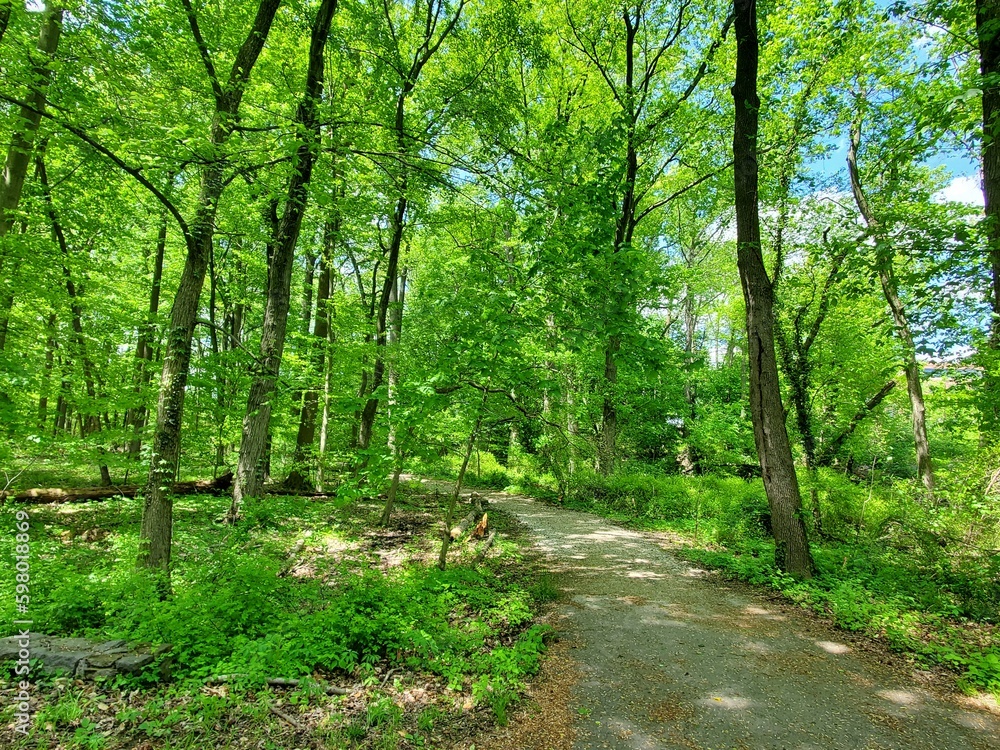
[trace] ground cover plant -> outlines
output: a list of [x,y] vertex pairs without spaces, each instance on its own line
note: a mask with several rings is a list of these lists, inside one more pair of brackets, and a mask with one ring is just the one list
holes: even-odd
[[[484,562],[473,566],[474,548],[456,544],[445,572],[436,567],[444,495],[415,485],[400,494],[395,521],[384,529],[373,523],[382,508],[364,500],[348,506],[333,501],[284,496],[247,510],[246,520],[234,528],[213,522],[226,511],[226,499],[195,494],[178,501],[178,556],[171,597],[163,601],[149,576],[134,569],[136,500],[32,507],[34,628],[49,634],[82,635],[172,644],[170,684],[158,684],[155,666],[144,676],[91,685],[66,677],[41,679],[36,692],[39,702],[33,734],[13,747],[129,748],[146,742],[173,747],[288,747],[308,727],[309,746],[438,747],[459,726],[506,718],[508,707],[517,701],[525,681],[537,671],[549,629],[536,621],[540,606],[533,571],[514,540],[498,541]],[[302,680],[293,689],[268,688],[268,679]],[[326,685],[348,688],[346,696],[326,696]],[[517,532],[493,513],[505,535]],[[13,595],[3,590],[4,607],[12,607]]]

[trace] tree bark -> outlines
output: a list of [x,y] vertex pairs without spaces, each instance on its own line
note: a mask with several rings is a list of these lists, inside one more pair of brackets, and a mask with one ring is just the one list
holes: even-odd
[[879,280],[893,318],[895,329],[903,350],[903,364],[911,407],[911,422],[916,454],[918,475],[929,493],[934,491],[934,479],[926,426],[926,413],[919,368],[916,358],[915,346],[904,306],[899,296],[893,265],[891,250],[884,250],[890,243],[881,224],[876,217],[864,193],[857,163],[857,151],[860,144],[861,123],[859,117],[852,124],[847,160],[853,196],[865,223],[877,243],[877,263]]
[[[16,493],[12,492],[8,493],[0,492],[0,501],[7,499],[12,501],[31,504],[68,503],[98,501],[118,497],[134,497],[144,488],[134,485],[117,487],[108,486],[81,488],[39,488]],[[228,473],[214,479],[174,483],[171,487],[172,494],[192,494],[226,492],[232,483],[232,474]]]
[[975,0],[976,27],[980,57],[983,132],[981,148],[982,166],[982,186],[984,198],[987,251],[992,280],[989,296],[992,314],[989,337],[986,344],[989,355],[985,368],[984,382],[986,390],[982,411],[983,432],[995,436],[1000,430],[1000,144],[998,140],[1000,136],[1000,0]]
[[184,0],[193,36],[199,46],[215,98],[215,110],[210,137],[212,159],[203,169],[195,217],[186,240],[186,261],[172,307],[164,354],[148,484],[140,532],[139,565],[169,574],[172,532],[172,503],[170,489],[179,461],[183,405],[190,366],[192,338],[213,239],[218,204],[225,186],[224,175],[225,163],[224,148],[236,125],[240,106],[249,78],[266,41],[281,0],[261,0],[251,30],[238,51],[226,83],[219,81],[207,49],[204,45],[194,12],[188,0]]
[[[392,460],[392,476],[380,523],[385,527],[389,523],[397,495],[402,464],[402,450],[399,444],[398,426],[394,410],[397,404],[399,383],[399,365],[390,358],[388,380],[388,418],[389,424],[388,447]],[[390,309],[389,334],[389,345],[397,354],[401,335],[403,309],[405,298],[407,270],[404,268],[393,287]]]
[[[82,421],[82,438],[99,435],[101,427],[98,411],[98,396],[95,381],[95,368],[91,359],[82,323],[82,307],[69,265],[70,251],[55,208],[43,156],[44,142],[36,153],[36,163],[39,181],[42,187],[43,197],[51,225],[52,234],[58,245],[63,259],[62,270],[70,303],[71,323],[77,350],[82,366],[86,391],[89,402],[86,416]],[[111,486],[111,478],[107,464],[104,460],[104,448],[98,448],[101,459],[99,466],[102,486]]]
[[33,149],[34,141],[46,103],[47,93],[52,71],[52,63],[57,49],[62,27],[63,10],[58,4],[46,1],[37,47],[40,54],[38,63],[33,67],[32,74],[33,83],[18,116],[19,127],[14,131],[0,182],[0,277],[7,276],[6,282],[0,292],[0,351],[4,350],[9,327],[9,316],[13,305],[14,289],[9,268],[5,271],[4,267],[10,262],[3,250],[2,240],[12,228],[20,201]]
[[750,378],[750,401],[755,440],[772,518],[776,565],[795,577],[808,578],[813,574],[813,565],[802,517],[802,504],[785,423],[785,413],[782,405],[774,343],[773,289],[763,261],[759,226],[757,142],[760,101],[757,94],[758,44],[755,0],[734,0],[737,43],[736,74],[732,90],[735,106],[735,121],[733,142],[737,231],[737,260],[746,307]]
[[168,217],[164,215],[159,226],[155,249],[147,317],[138,337],[135,356],[136,360],[135,389],[136,405],[126,413],[125,422],[126,429],[131,428],[132,434],[130,439],[128,452],[130,460],[138,460],[141,452],[142,432],[146,424],[148,413],[145,398],[145,390],[148,386],[152,377],[153,343],[156,327],[156,317],[158,313],[166,242]]
[[47,419],[48,399],[51,386],[52,372],[54,364],[56,344],[56,315],[52,312],[48,318],[46,326],[47,331],[45,353],[45,362],[43,383],[39,399],[37,424],[40,431],[44,431]]
[[243,426],[238,464],[233,490],[233,502],[227,517],[232,522],[238,517],[242,503],[249,498],[257,498],[262,494],[264,478],[262,466],[269,433],[272,402],[284,347],[291,293],[291,280],[295,249],[308,200],[308,189],[320,136],[320,123],[317,116],[317,107],[323,91],[323,55],[338,0],[321,0],[312,26],[308,67],[304,94],[295,118],[296,130],[302,133],[296,159],[297,168],[290,178],[284,210],[274,242],[274,253],[270,267],[268,296],[265,309],[257,371],[251,384]]

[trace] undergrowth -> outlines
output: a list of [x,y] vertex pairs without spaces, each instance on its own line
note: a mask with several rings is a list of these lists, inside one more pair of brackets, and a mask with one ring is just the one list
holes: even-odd
[[[375,527],[377,505],[341,507],[294,497],[269,498],[266,505],[248,509],[247,519],[234,529],[213,523],[227,508],[226,498],[193,496],[176,498],[172,596],[162,599],[153,579],[135,568],[140,500],[31,508],[31,615],[37,632],[171,644],[173,686],[155,694],[197,696],[210,677],[231,675],[227,687],[251,696],[272,678],[316,678],[336,684],[382,685],[379,674],[411,674],[438,681],[442,690],[469,696],[474,704],[488,706],[501,722],[529,676],[537,671],[549,629],[534,620],[547,594],[524,566],[515,543],[499,542],[495,556],[479,566],[469,565],[470,555],[457,547],[447,571],[434,567],[440,509],[400,504],[417,521],[383,533]],[[369,704],[362,732],[352,720],[346,733],[398,733],[386,696]],[[0,579],[0,636],[13,633],[14,577]],[[128,724],[137,737],[164,732],[166,718],[149,719],[158,712],[148,706]],[[65,695],[46,709],[52,716],[37,727],[40,743],[46,722],[57,729],[73,701]],[[300,567],[290,572],[289,552],[297,538],[306,538]],[[0,536],[0,557],[14,561],[14,534]],[[119,678],[114,688],[153,688],[148,679]],[[82,717],[74,714],[71,724],[83,747],[88,733]],[[12,528],[14,508],[0,509],[0,522]],[[101,529],[98,541],[80,541],[86,529]],[[11,719],[5,704],[0,723]],[[386,565],[387,550],[396,556]]]

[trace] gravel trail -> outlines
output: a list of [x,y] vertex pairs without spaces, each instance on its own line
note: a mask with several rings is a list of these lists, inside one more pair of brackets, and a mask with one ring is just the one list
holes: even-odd
[[992,713],[932,691],[910,671],[860,651],[839,632],[813,618],[726,585],[670,554],[651,536],[619,528],[599,517],[554,507],[527,498],[496,493],[491,502],[527,525],[569,600],[560,605],[579,681],[570,693],[577,739],[572,747],[579,750],[676,748],[706,750],[1000,750],[1000,719]]

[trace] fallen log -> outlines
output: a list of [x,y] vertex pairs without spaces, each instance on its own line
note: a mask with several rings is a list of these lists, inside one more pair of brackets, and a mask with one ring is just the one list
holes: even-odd
[[452,541],[456,540],[463,536],[467,529],[477,520],[479,513],[477,510],[473,510],[461,520],[459,524],[453,527],[450,531],[450,537]]
[[492,530],[489,535],[478,547],[474,560],[474,564],[478,564],[482,562],[489,550],[492,546],[497,536],[496,530]]
[[[129,485],[117,487],[52,488],[38,488],[16,492],[0,492],[0,502],[7,500],[31,504],[53,504],[101,501],[116,497],[133,498],[144,488],[136,485]],[[227,491],[232,487],[233,474],[228,472],[212,480],[187,481],[174,483],[171,489],[172,494],[222,493]]]

